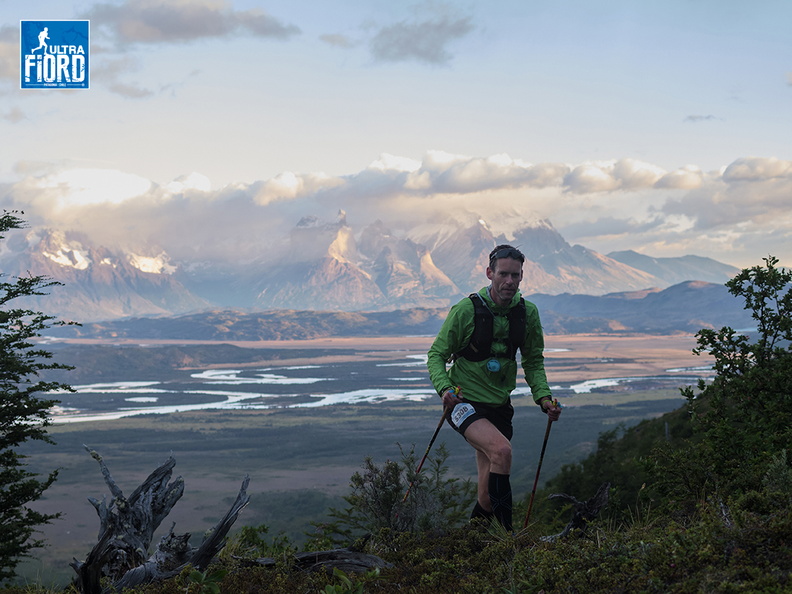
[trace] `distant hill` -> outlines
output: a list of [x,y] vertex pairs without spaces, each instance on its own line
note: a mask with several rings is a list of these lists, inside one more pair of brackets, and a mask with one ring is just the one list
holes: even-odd
[[662,290],[615,293],[599,297],[583,295],[533,295],[528,298],[540,308],[544,328],[547,333],[632,332],[660,334],[681,332],[694,333],[703,328],[719,328],[723,326],[730,326],[736,329],[746,329],[755,325],[749,313],[744,310],[740,301],[730,294],[724,285],[694,281],[687,281]]
[[608,257],[636,269],[641,270],[670,284],[677,284],[682,282],[695,280],[716,283],[721,283],[737,274],[740,269],[709,258],[692,255],[677,257],[655,258],[637,253],[631,250],[623,251],[609,252]]
[[[364,336],[432,335],[437,332],[447,313],[447,308],[412,308],[385,312],[346,312],[279,310],[252,312],[237,310],[220,310],[173,317],[141,318],[86,324],[81,327],[52,328],[51,335],[93,338],[175,339],[225,341],[293,340],[327,337]],[[661,290],[615,293],[603,296],[534,294],[526,297],[539,307],[545,332],[551,334],[578,333],[693,333],[703,328],[719,328],[725,324],[738,329],[749,328],[753,322],[738,300],[729,294],[725,286],[701,282],[686,282]]]

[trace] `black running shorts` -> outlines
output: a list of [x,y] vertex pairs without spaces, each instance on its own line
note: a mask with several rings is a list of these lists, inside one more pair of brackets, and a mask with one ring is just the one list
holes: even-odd
[[488,420],[509,440],[511,440],[513,433],[512,419],[514,414],[514,410],[510,401],[503,405],[492,405],[475,402],[464,401],[454,407],[449,418],[449,424],[458,432],[463,435],[472,422],[482,418]]

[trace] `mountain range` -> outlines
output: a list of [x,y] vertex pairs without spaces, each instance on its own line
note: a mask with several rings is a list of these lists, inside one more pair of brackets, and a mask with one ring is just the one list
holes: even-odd
[[[99,245],[80,231],[34,228],[9,234],[0,250],[0,269],[6,276],[43,275],[63,284],[52,288],[49,295],[26,298],[25,305],[63,319],[91,322],[133,317],[172,316],[228,308],[252,311],[285,310],[372,312],[416,308],[444,308],[485,284],[484,270],[490,250],[500,242],[518,246],[526,255],[522,287],[524,294],[565,295],[591,296],[640,291],[655,293],[687,281],[722,284],[739,270],[711,259],[694,256],[654,258],[630,251],[615,252],[605,255],[579,245],[570,245],[547,219],[528,222],[508,236],[494,233],[483,218],[467,223],[448,220],[394,233],[381,219],[355,230],[341,211],[336,220],[327,222],[310,215],[302,218],[279,240],[280,249],[238,251],[231,257],[210,257],[196,249],[194,256],[174,257],[158,246],[136,247]],[[629,306],[630,298],[618,298],[621,307]]]
[[[112,320],[53,329],[47,333],[56,337],[107,339],[216,341],[225,342],[296,340],[335,337],[376,336],[430,336],[437,333],[447,313],[447,308],[409,308],[399,310],[375,312],[360,312],[289,310],[282,309],[257,312],[223,309],[163,318],[148,317]],[[692,334],[703,328],[717,328],[728,326],[746,332],[755,324],[749,314],[724,285],[697,281],[687,281],[662,290],[615,293],[602,296],[533,294],[525,297],[539,306],[544,331],[549,334],[589,333],[594,334]]]

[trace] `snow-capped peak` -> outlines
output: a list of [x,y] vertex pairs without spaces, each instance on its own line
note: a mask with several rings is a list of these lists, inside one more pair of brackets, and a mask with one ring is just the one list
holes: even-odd
[[132,253],[128,253],[128,261],[133,267],[143,272],[158,274],[173,274],[177,268],[169,263],[170,258],[164,251],[157,256],[143,256]]

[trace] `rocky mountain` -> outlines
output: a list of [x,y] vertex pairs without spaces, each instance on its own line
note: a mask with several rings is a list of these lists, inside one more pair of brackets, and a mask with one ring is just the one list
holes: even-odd
[[0,256],[0,268],[4,275],[12,277],[31,274],[45,276],[64,285],[49,288],[50,294],[15,300],[15,306],[24,305],[60,318],[79,321],[118,318],[132,315],[160,316],[209,308],[211,303],[195,294],[179,282],[174,275],[176,267],[171,264],[166,254],[154,251],[149,254],[116,251],[92,245],[89,239],[76,233],[41,230],[34,230],[23,236],[17,235],[9,239]]
[[82,322],[138,316],[170,316],[217,308],[359,311],[382,311],[410,308],[447,308],[452,302],[487,283],[483,273],[490,250],[499,243],[513,243],[525,252],[523,291],[527,293],[593,295],[666,288],[687,279],[723,283],[738,270],[707,258],[652,258],[632,252],[620,252],[605,256],[582,246],[568,244],[549,221],[529,221],[508,236],[494,232],[483,218],[461,222],[450,219],[396,233],[381,219],[357,229],[348,224],[346,213],[340,211],[336,220],[328,222],[308,215],[274,242],[278,249],[263,249],[253,246],[224,259],[173,258],[158,246],[112,248],[95,244],[83,234],[49,229],[28,229],[1,243],[0,270],[7,275],[37,274],[49,277],[65,285],[53,288],[49,296],[29,298],[29,306],[53,315]]

